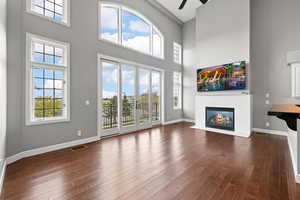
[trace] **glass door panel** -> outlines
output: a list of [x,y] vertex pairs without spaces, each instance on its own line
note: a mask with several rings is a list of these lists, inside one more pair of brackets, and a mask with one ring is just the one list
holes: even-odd
[[106,136],[125,133],[151,127],[154,124],[160,123],[161,119],[161,78],[161,72],[142,68],[128,64],[124,64],[103,59],[101,62],[101,68],[100,73],[101,79],[99,83],[101,85],[100,98],[99,116],[101,120],[100,124],[101,130],[101,136]]
[[137,71],[139,72],[138,76],[139,82],[138,86],[139,90],[138,95],[139,102],[138,107],[139,124],[144,124],[150,121],[150,97],[150,70],[140,69]]
[[102,129],[105,130],[114,129],[119,127],[119,112],[118,106],[119,86],[119,68],[118,64],[113,63],[109,62],[102,62]]
[[123,65],[121,68],[121,80],[122,78],[121,85],[122,91],[121,98],[121,102],[122,110],[121,108],[122,114],[122,125],[123,127],[135,125],[136,123],[136,108],[135,110],[136,104],[136,92],[135,94],[136,88],[136,80],[135,82],[136,76],[136,72],[135,74],[136,68],[132,66]]
[[160,110],[161,104],[160,106],[161,98],[161,79],[160,72],[152,71],[151,76],[151,99],[152,107],[151,105],[152,115],[152,122],[156,122],[160,121]]

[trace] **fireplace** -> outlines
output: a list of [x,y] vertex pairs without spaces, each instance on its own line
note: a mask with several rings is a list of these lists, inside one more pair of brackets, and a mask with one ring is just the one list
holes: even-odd
[[234,131],[235,129],[235,115],[234,108],[230,108],[212,107],[206,107],[206,127]]

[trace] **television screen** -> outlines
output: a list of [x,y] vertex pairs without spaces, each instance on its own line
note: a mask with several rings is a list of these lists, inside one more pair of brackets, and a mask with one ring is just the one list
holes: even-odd
[[223,65],[219,66],[212,67],[200,69],[197,72],[197,84],[198,92],[218,91],[235,90],[242,90],[246,89],[247,76],[246,69],[246,61],[240,61],[242,62],[237,62]]

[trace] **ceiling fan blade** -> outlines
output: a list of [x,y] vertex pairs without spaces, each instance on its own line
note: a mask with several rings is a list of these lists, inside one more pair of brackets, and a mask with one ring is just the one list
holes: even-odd
[[206,4],[208,1],[209,0],[200,0],[202,4]]
[[183,0],[179,8],[180,10],[183,9],[187,1],[188,0]]

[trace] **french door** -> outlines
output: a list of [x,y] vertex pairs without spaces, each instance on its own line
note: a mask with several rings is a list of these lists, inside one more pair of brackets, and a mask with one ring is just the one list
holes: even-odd
[[153,124],[159,124],[161,121],[161,72],[156,70],[144,68],[139,66],[102,59],[101,58],[100,63],[99,83],[100,85],[99,100],[100,98],[99,115],[99,122],[102,137],[107,136],[125,133],[138,130],[152,127]]

